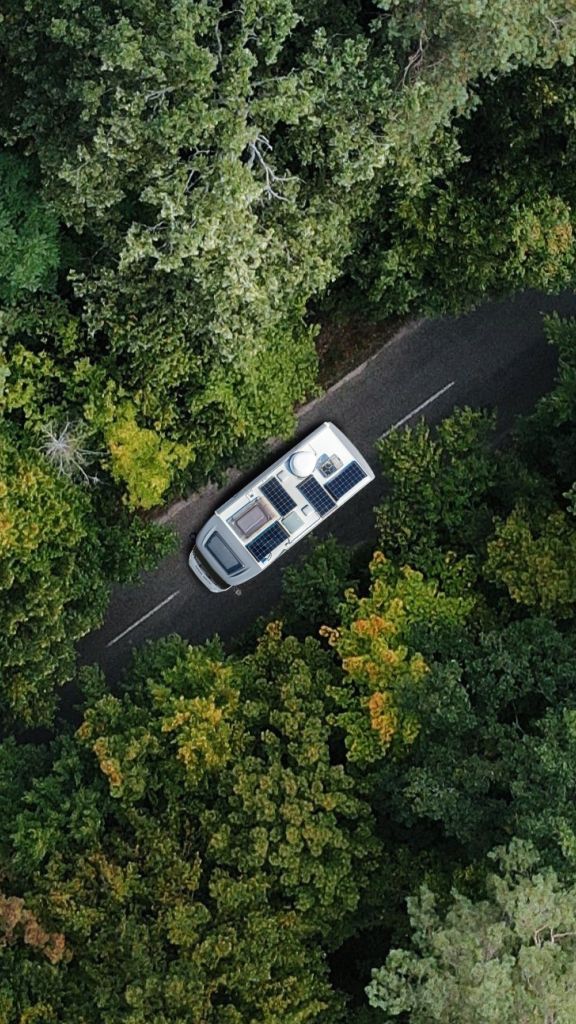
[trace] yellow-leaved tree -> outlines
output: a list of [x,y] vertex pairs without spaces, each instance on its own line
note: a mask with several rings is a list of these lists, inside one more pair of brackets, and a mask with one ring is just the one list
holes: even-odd
[[110,453],[109,468],[114,479],[125,485],[127,491],[125,500],[130,507],[147,509],[161,503],[172,481],[175,469],[183,469],[193,461],[193,452],[188,446],[166,440],[156,431],[141,426],[137,423],[135,407],[127,402],[120,410],[107,435],[107,442]]
[[342,607],[342,624],[337,630],[324,627],[321,631],[340,656],[344,673],[341,685],[335,684],[341,710],[340,723],[344,731],[350,760],[373,762],[393,745],[398,749],[412,744],[419,732],[423,692],[435,657],[450,649],[455,633],[463,627],[472,607],[471,599],[448,596],[441,592],[436,582],[425,580],[422,574],[408,567],[398,570],[377,551],[370,565],[371,583],[369,594],[360,598],[352,589],[346,592],[346,602]]

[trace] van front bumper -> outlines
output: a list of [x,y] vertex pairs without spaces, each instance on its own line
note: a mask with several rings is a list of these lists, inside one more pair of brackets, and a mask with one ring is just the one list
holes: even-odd
[[223,583],[219,584],[215,580],[204,567],[199,559],[195,556],[195,548],[193,548],[189,556],[188,563],[189,567],[194,574],[203,584],[209,590],[214,593],[221,593],[231,588],[228,584]]

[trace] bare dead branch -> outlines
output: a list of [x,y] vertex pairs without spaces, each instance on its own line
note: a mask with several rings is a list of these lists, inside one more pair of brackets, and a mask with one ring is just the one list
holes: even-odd
[[146,94],[144,98],[146,102],[157,102],[162,99],[168,94],[174,92],[179,86],[174,85],[172,86],[166,86],[156,90],[154,90]]
[[545,15],[546,20],[549,22],[556,36],[560,35],[562,30],[566,24],[568,20],[566,16],[562,17],[554,17],[556,16]]
[[413,73],[417,73],[421,67],[426,49],[428,38],[424,28],[420,35],[417,48],[410,56],[403,72],[403,84],[405,84],[409,76]]
[[87,431],[84,424],[67,421],[61,429],[55,428],[53,424],[47,424],[42,431],[45,439],[38,450],[42,452],[55,467],[60,474],[72,478],[76,478],[86,484],[95,484],[100,482],[97,475],[88,473],[86,467],[95,459],[102,456],[103,452],[88,449],[83,446]]
[[272,146],[267,137],[260,133],[254,141],[248,144],[249,157],[246,165],[250,171],[256,163],[264,173],[265,183],[264,191],[267,196],[282,201],[288,201],[287,197],[278,192],[275,186],[294,180],[294,176],[288,175],[279,175],[278,176],[264,154],[272,152]]

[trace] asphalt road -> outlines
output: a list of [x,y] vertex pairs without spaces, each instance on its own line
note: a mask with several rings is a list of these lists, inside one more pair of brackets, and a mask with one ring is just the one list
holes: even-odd
[[[295,438],[327,419],[339,425],[377,469],[375,442],[382,434],[402,421],[416,422],[421,415],[433,423],[448,415],[454,406],[497,407],[499,430],[505,433],[518,413],[528,411],[552,383],[556,359],[554,349],[544,342],[541,313],[554,310],[576,316],[576,294],[549,296],[527,291],[507,301],[485,304],[467,316],[421,321],[404,328],[378,354],[301,412]],[[170,510],[165,518],[181,539],[178,553],[164,560],[155,572],[143,575],[138,585],[115,589],[104,626],[83,640],[79,651],[83,662],[98,662],[112,683],[129,663],[132,649],[147,640],[176,632],[194,642],[202,642],[217,632],[225,641],[249,626],[256,616],[269,610],[279,597],[282,568],[302,555],[306,540],[237,592],[232,590],[220,595],[210,593],[193,577],[187,566],[190,533],[199,528],[213,510],[254,473],[241,475],[235,472],[225,488],[209,487]],[[315,531],[317,537],[333,534],[349,545],[373,537],[373,509],[383,491],[383,480],[378,479]]]

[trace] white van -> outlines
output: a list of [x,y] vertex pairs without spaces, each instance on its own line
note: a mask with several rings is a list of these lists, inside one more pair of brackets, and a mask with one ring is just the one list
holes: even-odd
[[189,558],[189,567],[210,591],[220,592],[241,584],[253,578],[312,530],[319,523],[356,494],[374,479],[374,474],[363,456],[338,428],[329,422],[325,422],[243,489],[216,510],[199,532]]

